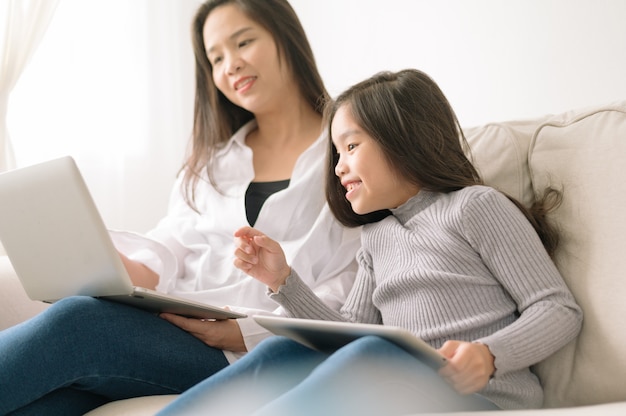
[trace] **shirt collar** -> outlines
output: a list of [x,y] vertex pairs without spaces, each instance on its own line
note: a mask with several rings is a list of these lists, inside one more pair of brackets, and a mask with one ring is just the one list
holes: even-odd
[[257,124],[256,119],[252,119],[238,129],[232,137],[228,141],[224,143],[222,147],[217,151],[216,156],[220,156],[224,154],[229,152],[229,151],[233,145],[237,145],[241,147],[247,147],[245,140],[248,134],[253,130],[257,128]]

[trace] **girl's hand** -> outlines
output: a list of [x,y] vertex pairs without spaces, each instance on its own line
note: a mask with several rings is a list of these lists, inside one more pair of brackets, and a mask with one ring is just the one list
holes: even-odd
[[439,370],[439,374],[461,394],[470,394],[475,393],[483,388],[487,383],[495,371],[494,361],[494,357],[487,346],[483,344],[457,341],[447,341],[438,351],[448,359],[448,363]]
[[279,244],[262,233],[250,227],[243,227],[235,232],[235,245],[236,245],[234,265],[249,275],[267,285],[272,291],[277,292],[279,287],[283,284],[291,272],[290,266],[287,263],[283,250]]
[[215,320],[204,320],[184,317],[179,315],[165,313],[161,313],[160,317],[175,325],[199,339],[209,346],[222,350],[227,350],[235,352],[246,352],[247,350],[238,324],[235,319]]

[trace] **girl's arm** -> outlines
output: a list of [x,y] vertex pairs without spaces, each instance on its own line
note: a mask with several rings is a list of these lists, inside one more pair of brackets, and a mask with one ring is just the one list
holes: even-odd
[[[279,244],[257,230],[247,227],[243,227],[235,232],[236,243],[235,266],[267,285],[271,292],[270,296],[285,309],[289,316],[301,318],[372,323],[382,323],[379,312],[372,303],[372,295],[375,285],[371,273],[367,273],[369,267],[359,267],[356,280],[341,311],[338,312],[326,305],[286,262],[285,256]],[[363,266],[365,261],[363,252],[359,251],[359,264]]]
[[467,205],[464,218],[468,239],[481,256],[486,266],[515,302],[520,315],[513,323],[490,335],[476,341],[487,345],[495,359],[496,373],[526,368],[546,358],[561,348],[578,334],[582,321],[582,311],[564,282],[555,265],[548,255],[535,231],[518,208],[501,193],[494,191],[484,193]]
[[444,378],[461,394],[472,394],[482,389],[496,372],[502,373],[527,367],[536,363],[556,351],[578,333],[581,321],[581,311],[546,252],[533,228],[518,209],[503,195],[492,190],[478,196],[467,204],[464,210],[463,221],[468,241],[480,254],[485,264],[502,286],[515,301],[520,315],[516,321],[496,332],[475,342],[447,341],[439,350],[448,360],[448,364],[438,372]]

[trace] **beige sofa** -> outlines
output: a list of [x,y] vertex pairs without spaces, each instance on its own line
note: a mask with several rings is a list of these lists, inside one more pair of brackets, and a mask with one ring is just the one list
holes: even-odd
[[[552,217],[561,229],[562,243],[555,260],[566,281],[585,313],[582,331],[577,339],[536,367],[546,391],[544,410],[512,411],[510,415],[626,415],[626,360],[626,279],[622,280],[626,270],[626,216],[622,211],[626,206],[626,101],[584,109],[528,120],[502,122],[466,129],[474,159],[486,182],[507,192],[528,204],[533,200],[535,192],[542,190],[548,183],[564,189],[564,202]],[[12,325],[42,310],[45,306],[27,299],[15,277],[8,258],[0,258],[0,329]],[[132,399],[111,403],[93,411],[89,415],[151,415],[175,396]]]

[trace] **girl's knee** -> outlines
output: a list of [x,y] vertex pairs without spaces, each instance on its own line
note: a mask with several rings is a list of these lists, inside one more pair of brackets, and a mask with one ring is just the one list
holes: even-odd
[[327,355],[318,351],[309,348],[289,338],[280,336],[273,336],[260,343],[237,363],[238,368],[248,371],[253,368],[257,371],[261,369],[266,369],[270,372],[275,371],[279,373],[286,369],[294,373],[307,372],[325,359]]
[[299,354],[303,354],[309,351],[314,351],[302,344],[287,337],[281,336],[272,336],[259,343],[252,351],[261,354],[268,353],[282,355],[288,355],[294,353]]
[[365,336],[355,340],[338,350],[327,360],[334,365],[339,365],[347,367],[359,367],[376,368],[380,366],[385,369],[394,366],[403,366],[409,362],[416,361],[406,351],[394,343],[378,336]]
[[369,335],[357,339],[342,348],[348,350],[352,353],[368,355],[377,355],[385,351],[394,351],[400,349],[397,345],[381,337],[373,335]]

